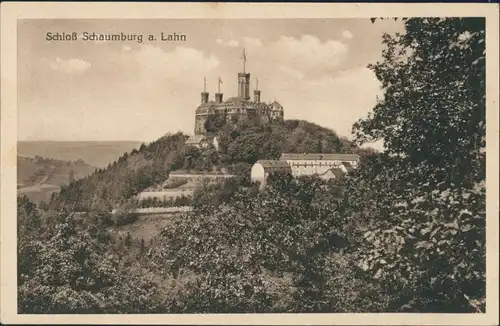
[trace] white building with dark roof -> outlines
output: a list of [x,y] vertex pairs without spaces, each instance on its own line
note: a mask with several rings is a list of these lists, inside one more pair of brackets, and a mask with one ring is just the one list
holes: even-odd
[[259,182],[263,188],[268,177],[273,173],[278,171],[283,172],[288,172],[295,177],[316,175],[321,178],[327,180],[341,177],[358,167],[359,155],[355,154],[347,154],[335,153],[331,154],[321,153],[302,154],[288,153],[283,153],[279,160],[259,160],[252,166],[251,173],[251,178],[252,182]]
[[331,153],[307,153],[303,154],[289,153],[283,153],[279,159],[287,162],[290,167],[293,176],[314,175],[322,175],[332,168],[336,168],[340,169],[345,173],[357,167],[359,160],[359,155],[355,154]]

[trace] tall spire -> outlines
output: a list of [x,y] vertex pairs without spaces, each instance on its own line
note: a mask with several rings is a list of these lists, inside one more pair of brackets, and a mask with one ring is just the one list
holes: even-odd
[[243,52],[242,56],[243,62],[243,73],[247,72],[246,71],[246,55],[245,48],[243,48]]
[[206,92],[206,75],[204,78],[204,92]]

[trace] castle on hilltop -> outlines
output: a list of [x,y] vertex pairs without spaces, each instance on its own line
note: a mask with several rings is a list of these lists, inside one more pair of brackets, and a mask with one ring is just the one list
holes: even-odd
[[231,97],[224,101],[223,94],[220,89],[222,81],[219,77],[218,82],[218,91],[215,95],[214,100],[209,100],[209,94],[206,90],[206,77],[204,84],[204,90],[201,94],[201,102],[196,109],[194,135],[206,135],[211,132],[207,128],[207,124],[209,119],[214,117],[223,119],[227,122],[234,122],[256,118],[261,122],[266,123],[275,120],[283,121],[283,106],[276,101],[266,103],[261,101],[261,92],[258,88],[258,78],[256,81],[256,87],[253,93],[253,102],[250,97],[250,73],[245,72],[246,60],[245,50],[243,50],[243,72],[238,73],[238,95],[235,97]]

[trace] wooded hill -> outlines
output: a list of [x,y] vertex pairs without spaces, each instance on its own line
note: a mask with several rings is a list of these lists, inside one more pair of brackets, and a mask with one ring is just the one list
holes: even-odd
[[168,178],[169,172],[180,169],[204,171],[220,170],[224,168],[244,178],[249,178],[250,166],[260,159],[278,159],[282,152],[302,153],[307,152],[363,152],[363,150],[351,147],[348,140],[338,137],[334,131],[306,121],[296,120],[288,120],[281,123],[266,124],[242,123],[229,123],[220,127],[217,133],[220,145],[219,152],[212,147],[202,150],[192,147],[185,147],[184,143],[188,136],[181,133],[167,135],[147,145],[143,144],[139,149],[125,154],[105,168],[99,169],[89,176],[62,187],[59,195],[53,196],[50,206],[51,210],[64,207],[74,211],[108,211],[125,203],[128,199],[149,187],[163,182]]

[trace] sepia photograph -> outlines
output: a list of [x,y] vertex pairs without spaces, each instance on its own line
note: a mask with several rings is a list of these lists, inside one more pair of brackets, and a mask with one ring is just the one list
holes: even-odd
[[[2,295],[2,309],[35,322],[51,321],[50,316],[98,316],[143,315],[161,323],[161,316],[219,316],[222,323],[248,324],[247,316],[276,316],[300,316],[296,323],[307,323],[309,314],[317,324],[338,324],[337,314],[367,314],[363,323],[371,323],[369,315],[413,316],[446,314],[468,323],[498,323],[498,35],[498,17],[486,17],[484,11],[498,12],[498,5],[482,6],[482,14],[424,15],[366,10],[363,15],[327,16],[319,10],[316,15],[278,16],[269,3],[271,16],[219,14],[223,9],[214,5],[189,15],[155,16],[54,15],[11,18],[13,54],[7,57],[2,39],[2,229],[9,222],[9,232],[2,231],[2,254],[9,251],[9,261],[2,259],[2,291],[10,291],[8,304]],[[249,4],[234,4],[229,8],[258,11]],[[409,318],[405,324],[420,323]]]

